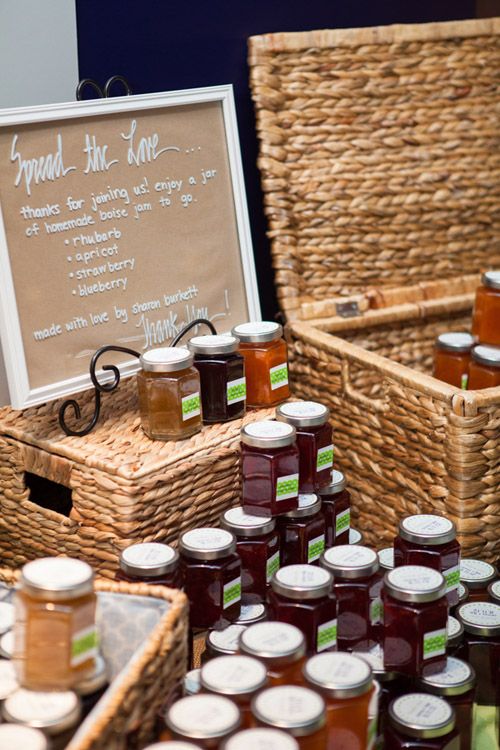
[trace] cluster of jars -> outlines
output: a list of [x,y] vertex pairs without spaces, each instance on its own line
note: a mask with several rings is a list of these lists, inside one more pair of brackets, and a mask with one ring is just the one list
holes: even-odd
[[230,334],[195,336],[188,341],[187,347],[165,347],[148,350],[140,358],[141,369],[137,377],[139,405],[143,430],[151,439],[166,440],[179,440],[188,438],[202,429],[202,424],[223,423],[242,417],[247,407],[264,407],[279,404],[289,397],[287,348],[283,336],[282,326],[273,322],[251,322],[236,326]]
[[472,390],[495,387],[500,385],[500,271],[487,271],[482,275],[481,286],[477,289],[473,317],[472,332],[447,332],[439,335],[435,343],[434,366],[434,377],[460,388]]

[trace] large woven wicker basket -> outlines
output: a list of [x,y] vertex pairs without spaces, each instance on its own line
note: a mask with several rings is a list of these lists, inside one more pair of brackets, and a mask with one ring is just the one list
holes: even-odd
[[371,544],[389,542],[403,513],[432,511],[448,515],[457,523],[464,554],[496,559],[500,553],[500,388],[464,392],[431,378],[433,341],[443,331],[470,328],[474,291],[482,269],[500,266],[500,151],[499,147],[500,19],[435,24],[274,34],[250,38],[249,57],[261,150],[259,158],[279,299],[289,321],[295,394],[329,403],[336,432],[337,459],[353,490],[355,511]]
[[[151,631],[143,646],[119,675],[92,712],[68,746],[68,750],[135,750],[154,740],[160,708],[167,697],[179,690],[186,669],[188,648],[187,600],[185,594],[177,590],[143,584],[114,583],[100,580],[95,583],[96,592],[107,592],[140,597],[150,597],[168,604],[168,608]],[[0,581],[13,585],[17,579],[17,571],[1,568]]]

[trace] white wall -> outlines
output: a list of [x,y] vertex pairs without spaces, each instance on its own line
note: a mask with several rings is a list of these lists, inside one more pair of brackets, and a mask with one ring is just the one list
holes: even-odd
[[[35,105],[74,100],[76,86],[79,80],[78,69],[76,16],[75,0],[0,0],[0,108]],[[0,405],[8,404],[8,393],[4,365],[0,350]]]

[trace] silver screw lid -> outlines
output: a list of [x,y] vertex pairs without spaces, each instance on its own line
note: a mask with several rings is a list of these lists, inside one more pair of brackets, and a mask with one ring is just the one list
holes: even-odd
[[305,655],[306,645],[304,636],[300,629],[290,624],[273,621],[268,621],[249,626],[240,636],[240,651],[248,655],[256,657],[265,662],[275,666],[284,665],[296,662]]
[[189,367],[193,364],[193,356],[185,347],[164,347],[149,350],[143,353],[140,358],[140,364],[143,371],[150,372],[166,373],[180,371]]
[[459,602],[460,603],[464,602],[467,599],[469,595],[469,591],[467,586],[461,582],[459,582],[457,592],[458,590]]
[[447,645],[450,646],[457,645],[461,640],[464,633],[464,629],[462,623],[458,619],[449,614],[447,622]]
[[313,493],[299,494],[298,497],[298,505],[297,509],[290,511],[282,516],[283,518],[296,519],[314,516],[321,511],[322,501]]
[[188,557],[200,560],[209,560],[220,559],[236,552],[236,539],[234,535],[227,530],[211,527],[201,527],[183,533],[179,540],[179,549],[180,553]]
[[362,533],[358,530],[350,526],[349,531],[349,545],[358,545],[363,543],[364,538]]
[[2,709],[4,721],[21,724],[42,730],[49,735],[57,735],[77,725],[81,715],[81,701],[74,691],[54,692],[45,692],[33,691],[20,688],[5,699]]
[[431,514],[419,514],[406,517],[399,522],[399,536],[409,542],[419,544],[435,546],[444,544],[454,540],[456,537],[456,528],[454,523],[445,517]]
[[392,570],[394,567],[394,547],[387,547],[378,551],[378,555],[380,567],[385,570]]
[[94,574],[92,568],[86,563],[75,558],[57,557],[47,557],[34,560],[24,565],[22,569],[20,584],[21,588],[37,599],[56,601],[75,599],[93,592],[93,586]]
[[330,572],[322,568],[307,564],[298,564],[285,566],[278,570],[274,575],[271,581],[271,585],[274,592],[287,598],[302,600],[308,600],[321,598],[326,596],[330,593],[332,588],[333,578]]
[[455,725],[455,712],[448,702],[442,698],[425,693],[413,692],[394,699],[389,706],[389,721],[401,734],[417,738],[434,738],[443,736],[452,731]]
[[206,691],[225,695],[238,702],[238,698],[243,696],[247,698],[263,688],[267,683],[267,670],[263,663],[257,659],[244,655],[228,655],[214,658],[207,662],[201,669],[201,685]]
[[371,689],[373,682],[372,669],[366,660],[352,654],[337,652],[330,652],[316,655],[309,658],[304,665],[303,673],[307,682],[332,697],[343,699],[347,699],[364,694]]
[[500,580],[495,581],[488,586],[488,593],[491,599],[496,603],[500,604]]
[[481,277],[481,281],[484,286],[495,289],[500,290],[500,270],[490,270],[483,273]]
[[246,514],[242,507],[239,506],[226,511],[220,516],[221,526],[233,533],[237,537],[258,537],[270,533],[275,529],[276,523],[274,518],[269,517]]
[[436,673],[432,667],[424,667],[422,677],[419,681],[420,685],[423,689],[436,695],[447,696],[452,696],[464,694],[474,687],[476,678],[474,669],[466,662],[460,659],[448,656],[446,660],[446,667],[441,671]]
[[239,648],[239,643],[241,635],[247,626],[234,624],[234,623],[221,630],[213,630],[208,633],[206,640],[207,647],[210,653],[217,656],[226,655],[233,655],[237,653]]
[[256,321],[236,325],[232,330],[232,335],[238,338],[241,343],[264,343],[273,341],[282,338],[283,334],[283,327],[277,323],[269,321]]
[[256,604],[242,604],[239,618],[233,624],[243,625],[247,627],[256,623],[265,621],[267,618],[266,606],[261,603]]
[[278,421],[285,422],[292,425],[296,428],[320,426],[324,424],[328,421],[330,413],[329,409],[325,405],[312,401],[296,401],[292,402],[287,402],[277,407],[276,412],[276,418]]
[[325,713],[326,707],[323,698],[316,692],[308,688],[300,686],[284,685],[266,689],[259,693],[252,701],[252,712],[259,722],[278,728],[284,729],[294,736],[298,737],[309,736],[324,726],[326,718]]
[[296,442],[296,429],[291,425],[269,420],[261,420],[245,425],[241,430],[241,441],[246,445],[253,447],[266,449],[271,448],[275,449],[285,447],[292,445]]
[[295,738],[281,730],[272,728],[262,727],[241,730],[235,734],[226,741],[223,746],[223,750],[299,750],[299,746]]
[[196,740],[217,739],[225,737],[238,729],[241,722],[240,712],[235,703],[223,696],[199,693],[199,694],[184,697],[172,704],[166,714],[165,719],[167,726],[174,734],[183,738]]
[[476,342],[475,338],[470,333],[464,332],[448,332],[439,335],[436,340],[436,347],[441,350],[446,351],[460,353],[465,353],[469,352]]
[[49,750],[49,743],[43,732],[37,729],[19,724],[4,723],[0,725],[0,748],[10,748],[13,750]]
[[330,571],[335,579],[337,576],[342,579],[353,580],[370,576],[375,574],[379,569],[379,561],[376,552],[367,547],[360,545],[338,545],[325,550],[320,559],[320,565]]
[[485,637],[492,637],[500,635],[500,605],[492,602],[466,602],[458,607],[456,611],[457,618],[463,624],[464,630],[468,633]]
[[211,356],[229,354],[238,350],[239,342],[238,338],[232,335],[205,335],[193,337],[189,340],[187,345],[190,352],[194,354],[202,354]]
[[488,584],[498,578],[498,573],[495,567],[489,563],[478,559],[468,558],[461,558],[460,563],[460,580],[465,583],[470,590],[486,588]]
[[346,481],[345,477],[343,473],[339,471],[334,469],[332,471],[332,475],[331,482],[327,485],[322,487],[317,491],[320,496],[326,495],[327,496],[339,493],[346,489]]
[[398,566],[384,575],[384,588],[390,596],[398,600],[407,602],[422,603],[434,601],[444,596],[446,591],[446,581],[441,573],[428,567],[414,565]]
[[141,543],[131,545],[122,551],[120,557],[120,567],[122,571],[129,575],[146,578],[159,576],[171,573],[176,569],[179,558],[178,552],[168,545],[161,543]]
[[489,346],[485,345],[477,345],[472,350],[472,359],[481,364],[492,367],[500,367],[500,347]]

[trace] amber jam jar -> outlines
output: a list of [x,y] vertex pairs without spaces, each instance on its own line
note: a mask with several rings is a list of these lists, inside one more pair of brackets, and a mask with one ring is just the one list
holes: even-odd
[[392,569],[385,574],[382,595],[384,607],[383,647],[384,655],[384,666],[387,671],[394,671],[413,676],[420,676],[425,665],[432,665],[437,672],[443,669],[446,662],[446,652],[448,605],[445,594],[446,584],[442,574],[430,568],[414,565],[407,565]]
[[481,286],[477,288],[473,316],[472,332],[481,343],[490,344],[496,346],[500,346],[500,270],[492,270],[484,273],[481,279]]
[[449,607],[458,605],[458,586],[460,578],[460,546],[456,538],[456,528],[454,523],[448,519],[441,516],[426,514],[420,514],[407,517],[401,520],[399,526],[399,534],[394,541],[394,561],[395,567],[403,565],[423,565],[439,571],[444,576],[446,583],[446,591]]
[[453,709],[446,700],[440,697],[423,693],[412,692],[397,698],[389,705],[389,725],[386,731],[384,750],[403,750],[403,748],[412,748],[426,750],[459,750],[458,732],[455,728],[455,714]]
[[15,595],[14,660],[20,684],[32,690],[67,690],[95,671],[98,652],[98,640],[95,622],[96,598],[93,588],[94,575],[90,565],[74,558],[42,558],[26,564],[22,570],[19,588]]
[[241,324],[233,328],[232,333],[239,341],[239,350],[245,360],[245,367],[247,383],[247,406],[252,407],[261,407],[272,406],[285,400],[290,396],[288,376],[288,359],[286,342],[283,338],[283,328],[277,322],[252,322]]
[[498,578],[498,573],[495,567],[489,563],[478,559],[466,558],[462,558],[460,562],[460,580],[467,585],[469,592],[469,596],[468,601],[488,601],[488,588],[489,584]]
[[193,366],[193,357],[186,348],[166,347],[146,351],[140,358],[141,369],[137,376],[138,394],[142,428],[146,435],[152,439],[165,440],[178,440],[187,438],[201,430],[200,381],[198,373]]
[[230,656],[223,656],[213,659],[203,666],[201,673],[201,686],[205,692],[223,695],[236,703],[240,710],[242,718],[241,727],[248,728],[252,726],[251,702],[255,695],[266,686],[268,681],[266,667],[257,659],[243,655],[232,655]]
[[326,748],[334,748],[341,747],[345,750],[365,750],[370,739],[369,705],[375,691],[371,668],[366,661],[354,655],[343,653],[327,653],[314,656],[307,660],[303,669],[305,684],[322,694],[326,704],[327,739]]
[[350,494],[346,488],[346,481],[342,472],[336,470],[332,470],[330,483],[320,488],[318,492],[322,502],[322,512],[325,519],[325,543],[327,548],[331,547],[337,544],[348,543],[348,539],[350,526]]
[[179,556],[176,550],[168,545],[160,543],[138,543],[130,546],[121,552],[120,559],[120,567],[116,575],[116,579],[133,583],[140,582],[177,588],[181,587],[181,579],[179,563]]
[[190,602],[190,628],[199,628],[224,627],[239,617],[241,602],[241,561],[236,551],[236,538],[229,532],[219,528],[203,527],[183,533],[179,541],[179,548],[184,589]]
[[476,342],[473,336],[466,332],[448,332],[438,336],[435,343],[434,356],[434,368],[433,375],[440,380],[462,389],[467,389],[468,381],[469,366],[472,348]]
[[271,583],[272,589],[269,593],[269,614],[271,619],[291,624],[301,629],[305,637],[309,654],[337,648],[337,605],[332,590],[332,576],[327,570],[306,564],[284,566],[274,576]]
[[500,385],[500,347],[486,346],[476,346],[472,351],[472,357],[469,372],[469,390],[475,390],[496,387]]
[[382,549],[377,552],[380,568],[383,571],[392,570],[394,567],[394,547],[387,547]]
[[237,550],[241,560],[242,576],[242,602],[246,604],[261,603],[266,601],[267,590],[273,575],[280,567],[280,553],[279,536],[275,528],[276,523],[273,517],[258,516],[246,514],[241,506],[227,510],[221,517],[221,526],[233,533],[236,538]]
[[327,737],[326,728],[326,708],[324,700],[320,694],[306,687],[292,685],[283,685],[266,689],[259,693],[252,702],[253,715],[259,724],[284,730],[297,739],[300,750],[325,750]]
[[465,633],[465,640],[457,655],[469,663],[475,671],[477,677],[476,702],[480,705],[499,706],[500,688],[500,605],[489,602],[467,602],[457,609],[457,617],[463,625]]
[[266,605],[261,603],[259,604],[242,604],[239,618],[235,622],[235,624],[242,625],[246,627],[267,620],[267,612]]
[[10,748],[13,750],[49,750],[49,743],[44,734],[40,730],[25,726],[16,724],[7,724],[0,725],[0,747],[5,749]]
[[472,726],[472,720],[474,697],[475,675],[473,668],[465,662],[456,658],[448,657],[444,671],[427,675],[425,668],[418,685],[420,690],[445,698],[455,711],[456,723],[455,725],[460,737],[460,750],[471,750]]
[[458,619],[449,614],[447,622],[447,652],[449,656],[455,656],[463,642],[464,638],[464,630],[463,626]]
[[299,750],[299,746],[296,739],[290,735],[280,730],[276,729],[260,727],[240,731],[228,739],[222,746],[222,750]]
[[297,435],[297,444],[299,451],[300,468],[299,473],[299,490],[304,493],[313,492],[322,487],[330,484],[333,461],[333,455],[332,428],[328,421],[330,413],[327,407],[319,403],[311,401],[297,401],[280,405],[276,410],[276,419],[295,427]]
[[24,689],[20,689],[8,697],[2,707],[2,716],[4,721],[16,724],[20,724],[41,730],[49,737],[51,750],[63,750],[69,742],[77,727],[81,717],[81,701],[73,691],[55,692],[37,692]]
[[166,713],[165,722],[173,738],[179,740],[191,741],[207,750],[218,748],[221,742],[236,731],[241,725],[240,711],[234,702],[223,696],[199,693],[201,694],[184,697],[174,703]]
[[292,511],[298,507],[299,477],[299,455],[296,443],[296,432],[293,426],[275,421],[263,420],[246,425],[241,431],[241,457],[243,509],[246,513],[262,516],[274,516]]
[[488,586],[488,592],[490,600],[494,603],[500,604],[500,580],[495,581]]
[[206,637],[206,648],[202,655],[201,660],[204,663],[213,658],[225,655],[233,655],[238,653],[240,636],[245,629],[244,625],[233,624],[221,630],[211,630]]
[[302,666],[306,650],[306,642],[302,631],[295,626],[285,623],[269,621],[248,627],[240,636],[240,652],[258,659],[266,666],[268,676],[271,685],[276,685],[302,683]]
[[194,365],[200,376],[203,421],[205,424],[225,422],[242,417],[245,413],[246,407],[246,387],[244,359],[238,352],[238,339],[230,335],[207,335],[191,338],[188,343],[188,348],[194,355]]
[[332,574],[334,583],[333,589],[337,602],[337,614],[338,622],[337,637],[339,650],[344,651],[362,647],[368,650],[381,641],[382,633],[382,606],[381,593],[383,581],[376,552],[364,546],[341,545],[327,549],[320,559],[320,565]]
[[277,522],[280,539],[280,547],[281,565],[306,564],[317,564],[321,555],[325,548],[325,519],[321,512],[321,503],[316,494],[299,494],[297,509],[278,517]]

